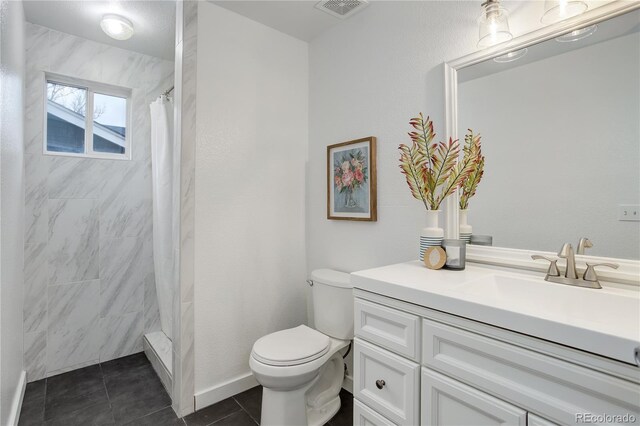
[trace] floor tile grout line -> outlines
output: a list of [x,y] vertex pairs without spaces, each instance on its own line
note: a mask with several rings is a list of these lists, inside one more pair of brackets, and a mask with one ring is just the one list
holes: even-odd
[[[85,407],[79,408],[75,410],[71,411],[66,411],[62,413],[58,416],[54,416],[48,419],[46,417],[46,407],[45,405],[45,410],[43,414],[44,420],[42,421],[46,422],[44,423],[62,418],[63,418],[72,414],[92,408],[98,405],[100,403],[98,402],[95,403]],[[109,402],[110,411],[111,409],[111,404],[109,400],[107,399],[108,404]]]
[[133,421],[141,420],[142,419],[149,416],[157,413],[168,408],[171,408],[171,405],[168,405],[152,412],[146,414],[142,416],[130,420],[124,425],[131,425]]
[[[49,419],[46,418],[46,395],[44,400],[43,415],[43,420],[45,423],[49,421],[55,420],[59,418],[64,417],[71,414],[86,410],[100,404],[100,402],[96,402],[90,405],[85,407],[79,408],[75,410],[62,413],[58,416],[55,416]],[[109,405],[109,409],[112,410],[112,407],[104,381],[103,379],[103,384],[107,401]],[[77,397],[80,397],[92,394],[96,392],[91,392],[89,393],[77,395]]]
[[115,416],[113,412],[113,406],[111,401],[111,397],[109,395],[108,389],[106,385],[106,381],[104,375],[103,375],[102,379],[104,390],[105,388],[105,393],[107,397],[107,403],[108,401],[110,411],[115,423]]
[[244,406],[244,405],[239,402],[234,395],[232,398],[241,408],[253,421],[259,425],[259,420],[256,420],[252,415]]
[[[113,407],[111,399],[108,389],[106,385],[106,377],[102,368],[102,364],[98,363],[100,371],[100,378],[102,382],[105,393],[109,407],[109,409],[113,416]],[[80,411],[84,410],[99,404],[98,402],[87,407],[85,407],[69,412],[61,413],[61,416],[55,416],[50,419],[46,419],[46,416],[43,409],[43,421],[45,422],[53,420]],[[45,382],[45,389],[44,404],[46,409],[46,396],[48,389],[48,379]],[[161,410],[158,410],[148,414],[152,414]],[[66,374],[65,372],[61,374]],[[147,415],[140,417],[141,418]],[[168,407],[164,407],[163,409]],[[132,420],[138,420],[134,419]]]
[[[211,426],[227,418],[240,412],[245,412],[251,419],[251,420],[255,422],[255,421],[245,409],[238,403],[239,407],[239,409],[238,410],[228,414],[204,426]],[[235,402],[235,398],[233,398],[234,400]]]
[[[99,363],[94,364],[97,368],[95,380],[101,381],[102,389],[105,393],[105,401],[112,416],[114,415],[113,408],[114,408],[112,399],[116,395],[110,395],[106,382],[109,378],[116,377],[125,371],[133,371],[144,368],[151,364],[129,366],[119,366],[113,370],[109,370],[112,374],[105,374],[103,363]],[[52,394],[49,382],[51,378],[43,377],[42,404],[42,422],[54,421],[76,412],[85,410],[102,402],[96,402],[86,407],[79,408],[70,412],[62,412],[50,419],[46,420],[45,412],[47,397],[55,398],[58,393]],[[234,414],[243,413],[249,417],[254,425],[260,423],[252,416],[244,405],[237,399],[232,396],[232,400],[237,404],[236,410],[228,415],[216,420],[216,422],[220,421]],[[136,418],[128,421],[133,422],[155,414],[161,411],[171,407],[171,404]],[[180,425],[188,426],[186,417],[176,417]],[[79,380],[81,383],[85,378],[81,376],[74,379],[73,383]],[[87,392],[86,395],[98,393],[97,389],[95,392]],[[71,371],[59,374],[66,375],[73,372]],[[79,397],[85,395],[84,391]]]

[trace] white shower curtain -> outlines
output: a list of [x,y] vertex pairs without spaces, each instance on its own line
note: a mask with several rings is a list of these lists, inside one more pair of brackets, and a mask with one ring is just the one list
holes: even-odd
[[151,115],[151,136],[153,203],[153,250],[155,277],[161,324],[162,330],[168,338],[172,340],[172,301],[174,288],[172,284],[173,272],[172,205],[173,165],[173,102],[163,95],[150,105]]

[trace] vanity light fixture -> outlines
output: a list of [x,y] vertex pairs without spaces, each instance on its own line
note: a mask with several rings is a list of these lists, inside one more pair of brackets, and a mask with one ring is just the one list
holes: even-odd
[[481,15],[478,19],[479,29],[479,39],[477,47],[482,49],[505,42],[510,41],[513,37],[509,29],[508,16],[508,11],[501,6],[499,0],[486,0],[482,5],[483,11]]
[[581,14],[587,10],[588,6],[586,2],[579,0],[545,0],[544,9],[544,13],[540,21],[545,24],[552,24]]
[[133,24],[127,19],[121,16],[113,14],[108,14],[103,16],[100,25],[103,31],[112,38],[118,40],[126,40],[132,37],[134,33]]
[[524,48],[519,50],[510,52],[504,55],[496,57],[493,60],[498,63],[507,63],[515,61],[522,58],[523,57],[527,54],[528,50],[527,48]]
[[559,42],[572,42],[580,40],[590,36],[595,33],[597,29],[597,25],[594,24],[590,26],[576,30],[570,32],[564,35],[557,37],[555,40]]

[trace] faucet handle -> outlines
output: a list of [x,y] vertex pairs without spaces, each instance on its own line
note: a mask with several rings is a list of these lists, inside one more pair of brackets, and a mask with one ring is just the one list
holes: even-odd
[[550,264],[547,273],[548,276],[554,276],[559,277],[560,273],[557,264],[558,259],[557,258],[555,259],[540,255],[533,255],[530,257],[534,260],[546,260],[550,262]]
[[597,274],[594,267],[604,266],[615,269],[617,269],[620,265],[613,263],[596,263],[594,264],[586,262],[587,268],[585,271],[583,279],[586,281],[594,282],[598,283],[599,282]]

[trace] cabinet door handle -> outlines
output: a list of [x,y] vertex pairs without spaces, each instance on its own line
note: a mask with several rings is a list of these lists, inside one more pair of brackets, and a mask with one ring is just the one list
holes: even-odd
[[384,380],[376,380],[376,387],[379,389],[383,389],[383,388],[385,385],[386,384]]

